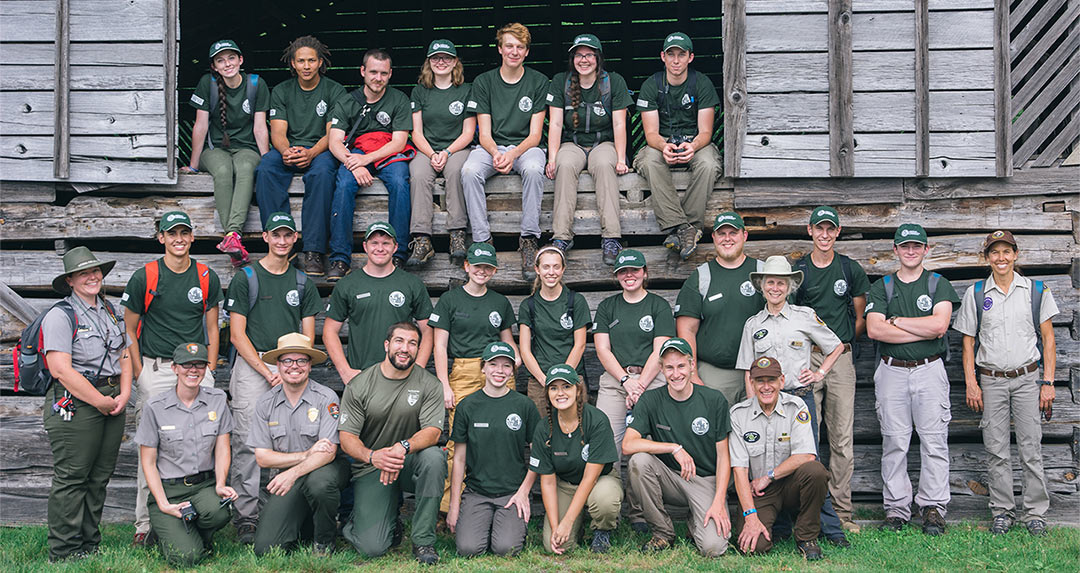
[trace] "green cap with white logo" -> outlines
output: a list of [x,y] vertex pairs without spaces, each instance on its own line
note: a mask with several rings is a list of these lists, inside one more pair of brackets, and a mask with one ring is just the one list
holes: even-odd
[[576,370],[567,364],[558,364],[550,368],[546,374],[545,386],[549,385],[556,381],[561,380],[574,384],[579,383],[580,378]]
[[209,362],[208,357],[208,348],[201,343],[193,342],[191,343],[182,343],[175,348],[172,358],[174,364],[182,365],[194,362]]
[[295,221],[290,214],[278,211],[271,214],[267,219],[264,229],[265,232],[271,232],[279,228],[285,227],[295,232],[297,230]]
[[592,48],[600,52],[602,52],[601,44],[597,36],[590,34],[580,34],[575,37],[568,51],[572,51],[579,46],[584,46]]
[[693,355],[693,351],[690,345],[685,339],[677,337],[671,337],[662,344],[660,351],[660,357],[670,350],[675,350],[685,355],[692,357]]
[[428,49],[426,57],[430,57],[436,54],[446,54],[457,58],[456,46],[449,39],[436,39],[431,42]]
[[396,241],[396,235],[392,226],[388,223],[379,221],[370,224],[366,229],[364,237],[365,241],[371,237],[371,235],[377,232],[381,232],[388,235],[388,236]]
[[183,225],[193,230],[193,227],[190,218],[187,214],[181,211],[171,211],[163,214],[159,222],[158,230],[162,232],[170,230],[177,226]]
[[719,213],[714,220],[713,231],[715,231],[721,227],[727,225],[739,230],[745,229],[745,224],[743,218],[737,213],[733,211],[729,211]]
[[898,227],[894,235],[894,245],[900,245],[909,242],[915,242],[927,245],[928,241],[926,233],[922,226],[912,223],[904,223]]
[[516,354],[512,346],[505,342],[501,341],[496,341],[487,345],[482,355],[482,360],[486,362],[498,357],[504,357],[508,358],[512,361],[516,361]]
[[614,268],[614,273],[625,268],[643,268],[647,265],[645,257],[641,252],[634,249],[623,249],[618,254]]
[[467,262],[472,265],[487,265],[498,268],[495,248],[491,244],[484,242],[478,242],[469,246],[467,253]]
[[225,39],[214,42],[209,49],[209,58],[211,59],[220,52],[227,50],[231,50],[237,52],[237,54],[242,54],[242,53],[237,44],[231,39]]
[[666,37],[664,41],[662,51],[666,51],[672,47],[677,47],[689,52],[693,52],[693,44],[689,36],[681,32],[673,32]]
[[829,206],[818,206],[811,212],[810,221],[811,226],[815,225],[823,221],[827,221],[833,223],[836,227],[840,227],[839,215],[833,207]]

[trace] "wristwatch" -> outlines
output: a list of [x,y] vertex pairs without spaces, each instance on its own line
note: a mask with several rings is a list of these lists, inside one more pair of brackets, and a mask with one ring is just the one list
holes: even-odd
[[1040,380],[1040,386],[1052,386],[1054,385],[1054,381]]
[[895,322],[898,317],[896,316],[891,316],[893,317],[889,317],[887,320],[888,323],[894,326],[896,326]]
[[767,476],[770,480],[771,481],[775,481],[775,479],[774,470],[770,470],[767,472]]
[[621,384],[625,384],[631,377],[628,373],[627,375],[624,375],[620,380],[620,382]]
[[406,455],[407,454],[409,453],[411,448],[410,444],[408,440],[402,440],[398,443],[400,444],[404,447]]

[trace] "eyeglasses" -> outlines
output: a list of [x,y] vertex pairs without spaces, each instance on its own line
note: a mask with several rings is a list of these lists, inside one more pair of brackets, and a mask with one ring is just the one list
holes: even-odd
[[428,58],[433,62],[443,63],[447,63],[451,62],[457,58],[452,56],[442,55],[435,55]]
[[208,367],[208,362],[190,362],[185,364],[177,364],[178,367],[184,370],[191,370],[193,369],[198,370],[202,370]]
[[295,364],[299,366],[308,366],[311,362],[311,358],[281,358],[277,361],[284,366],[289,367]]
[[596,60],[596,54],[590,52],[588,53],[580,53],[574,54],[574,60]]

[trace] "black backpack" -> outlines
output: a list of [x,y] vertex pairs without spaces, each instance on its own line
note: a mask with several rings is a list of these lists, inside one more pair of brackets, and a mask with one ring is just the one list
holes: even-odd
[[[671,113],[668,106],[667,97],[670,87],[666,80],[666,72],[662,70],[655,73],[652,77],[657,87],[657,109],[661,123],[664,116],[668,118],[669,124],[671,121]],[[688,70],[688,75],[686,84],[686,92],[690,97],[690,109],[696,117],[698,109],[698,102],[696,98],[697,71],[692,68]]]
[[[56,379],[50,372],[44,353],[41,349],[43,345],[43,335],[41,326],[45,316],[54,308],[58,308],[66,314],[72,326],[72,341],[76,338],[79,324],[73,308],[67,300],[61,300],[37,316],[22,332],[18,342],[13,350],[14,386],[15,391],[37,396],[44,396]],[[101,299],[115,325],[119,322],[113,305],[102,297]],[[100,374],[101,367],[97,370]]]
[[[843,278],[848,286],[845,296],[848,302],[847,308],[848,312],[849,323],[854,333],[856,318],[853,297],[851,289],[851,261],[849,257],[836,253],[840,262]],[[806,307],[806,292],[812,270],[817,268],[812,264],[809,253],[795,262],[794,268],[803,272],[804,277],[802,283],[795,294],[795,304]],[[853,358],[857,359],[859,355],[859,348],[856,340],[852,340],[852,348]]]
[[[612,101],[609,75],[605,70],[598,79],[601,101],[603,107],[607,115],[610,116],[612,112]],[[572,113],[575,109],[569,104],[570,98],[571,74],[567,74],[564,87],[564,109]],[[584,132],[588,134],[590,127],[591,113],[586,112]],[[575,130],[571,136],[575,144],[578,144],[577,139],[577,133]],[[596,143],[603,141],[601,134],[597,132],[596,137]],[[583,106],[586,105],[583,101]]]

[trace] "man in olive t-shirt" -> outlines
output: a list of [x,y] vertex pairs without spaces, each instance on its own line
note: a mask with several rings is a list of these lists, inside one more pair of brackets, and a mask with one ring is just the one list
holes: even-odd
[[434,549],[436,521],[446,473],[446,454],[437,446],[445,416],[441,384],[432,374],[414,364],[420,344],[420,330],[412,322],[399,322],[391,327],[384,343],[384,360],[357,375],[347,386],[341,402],[339,436],[343,451],[353,458],[353,486],[355,497],[352,515],[342,534],[363,555],[376,558],[390,549],[395,537],[394,531],[398,516],[400,491],[405,490],[416,494],[416,503],[411,530],[414,556],[423,564],[435,564],[439,559]]
[[[716,106],[721,103],[710,78],[688,67],[694,58],[692,40],[682,32],[676,32],[666,36],[660,56],[666,69],[646,79],[643,83],[636,102],[641,118],[646,144],[634,158],[634,169],[649,181],[656,219],[660,227],[667,235],[663,246],[678,252],[684,261],[693,253],[702,234],[707,199],[722,169],[719,152],[712,140]],[[672,178],[671,167],[689,166],[690,184],[681,200],[676,191]]]

